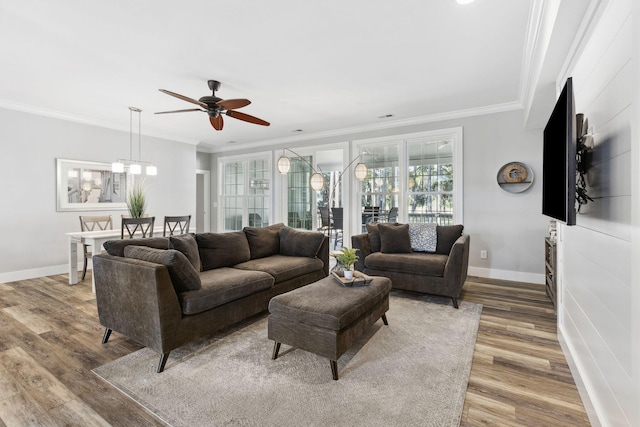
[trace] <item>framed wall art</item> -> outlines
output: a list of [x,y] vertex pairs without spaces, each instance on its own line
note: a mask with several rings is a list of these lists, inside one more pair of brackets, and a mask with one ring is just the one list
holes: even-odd
[[126,172],[114,173],[111,169],[111,164],[105,163],[64,159],[56,159],[57,185],[57,211],[90,211],[113,210],[127,210],[126,197],[128,186],[128,177]]

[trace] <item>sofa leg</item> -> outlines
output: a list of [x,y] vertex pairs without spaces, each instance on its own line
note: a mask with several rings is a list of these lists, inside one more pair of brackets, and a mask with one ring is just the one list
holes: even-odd
[[106,328],[103,336],[102,343],[102,344],[106,344],[108,342],[110,335],[112,331],[110,328]]
[[330,360],[331,369],[332,373],[333,380],[338,380],[338,372],[337,361],[335,360]]
[[168,359],[169,353],[169,352],[162,354],[160,360],[157,370],[157,373],[159,373],[163,372],[165,365]]
[[458,309],[459,308],[458,305],[457,298],[453,297],[450,298],[452,299],[454,308]]
[[384,324],[384,325],[388,325],[388,322],[386,317],[386,313],[384,313],[381,318],[382,318],[382,320]]
[[272,360],[274,360],[277,358],[281,344],[281,343],[276,341],[275,343],[274,341],[274,346],[272,356]]

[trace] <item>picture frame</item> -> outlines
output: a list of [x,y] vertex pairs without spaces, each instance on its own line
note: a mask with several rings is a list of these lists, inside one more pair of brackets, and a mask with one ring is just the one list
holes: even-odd
[[57,212],[74,211],[88,211],[127,210],[126,195],[130,184],[127,172],[118,173],[111,170],[111,164],[98,162],[56,158],[56,195],[57,203],[56,208]]

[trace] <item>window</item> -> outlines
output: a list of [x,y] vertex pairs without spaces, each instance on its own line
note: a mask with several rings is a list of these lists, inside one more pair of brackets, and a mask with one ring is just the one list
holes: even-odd
[[398,137],[356,141],[359,153],[368,168],[368,176],[362,184],[360,190],[363,230],[366,223],[375,221],[408,222],[432,222],[443,225],[457,223],[462,223],[462,128],[440,130],[404,135]]
[[241,230],[244,226],[261,227],[269,225],[270,189],[270,162],[268,158],[260,158],[251,160],[222,162],[220,169],[222,173],[221,209],[222,227],[224,231]]
[[364,232],[366,223],[377,222],[384,219],[381,215],[391,212],[393,208],[397,208],[399,204],[400,182],[400,166],[399,162],[400,144],[393,144],[367,147],[363,152],[363,162],[367,165],[368,171],[367,177],[362,181],[361,190],[362,228]]
[[420,140],[407,142],[408,158],[408,179],[407,184],[408,194],[407,213],[409,222],[431,222],[443,225],[451,224],[453,220],[453,184],[454,180],[453,171],[453,154],[452,147],[454,143],[450,140],[444,139],[442,140],[428,141]]
[[313,172],[310,165],[312,161],[312,156],[304,156],[304,159],[294,157],[290,158],[291,165],[290,170],[287,176],[288,184],[288,214],[287,225],[293,228],[296,228],[309,230],[313,229],[312,218],[312,190],[309,184],[310,177]]

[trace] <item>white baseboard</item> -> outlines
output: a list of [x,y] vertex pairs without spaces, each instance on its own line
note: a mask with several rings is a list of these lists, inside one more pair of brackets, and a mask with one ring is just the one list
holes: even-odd
[[590,423],[592,427],[602,427],[594,405],[589,395],[586,387],[576,363],[574,359],[569,345],[563,336],[561,328],[558,328],[557,332],[558,340],[568,364],[573,378],[588,416]]
[[468,275],[496,279],[531,283],[545,285],[545,278],[544,274],[529,273],[513,271],[492,269],[468,266]]
[[67,264],[51,266],[46,267],[2,273],[0,273],[0,283],[6,283],[20,280],[24,280],[48,276],[68,273],[69,268]]

